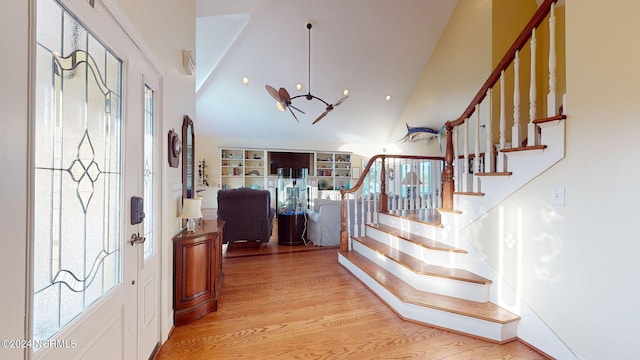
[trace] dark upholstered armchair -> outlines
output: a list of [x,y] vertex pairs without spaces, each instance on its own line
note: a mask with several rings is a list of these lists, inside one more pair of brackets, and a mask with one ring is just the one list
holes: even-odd
[[255,241],[264,244],[268,242],[272,233],[275,209],[271,207],[271,193],[267,190],[256,190],[248,188],[237,188],[239,189],[219,190],[217,195],[218,205],[218,219],[226,221],[223,232],[223,243],[231,243],[235,241],[244,240],[251,242]]

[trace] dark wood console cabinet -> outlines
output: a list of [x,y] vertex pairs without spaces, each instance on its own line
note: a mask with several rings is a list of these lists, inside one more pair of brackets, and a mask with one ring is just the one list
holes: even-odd
[[217,310],[218,297],[222,280],[222,233],[225,221],[207,220],[200,220],[194,232],[190,233],[184,230],[173,238],[174,250],[174,322],[176,326],[187,324],[200,318],[209,313]]

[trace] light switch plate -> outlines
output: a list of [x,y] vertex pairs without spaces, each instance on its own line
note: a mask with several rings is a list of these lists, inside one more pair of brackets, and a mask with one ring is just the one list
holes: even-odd
[[551,204],[558,205],[565,205],[565,190],[564,186],[557,186],[552,189],[551,200]]

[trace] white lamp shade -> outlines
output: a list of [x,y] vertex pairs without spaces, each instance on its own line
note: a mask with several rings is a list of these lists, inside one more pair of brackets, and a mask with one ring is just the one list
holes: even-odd
[[184,219],[188,219],[201,218],[203,217],[201,210],[201,199],[184,198],[183,201],[183,206],[182,211],[180,217]]
[[422,183],[418,176],[418,174],[414,171],[409,172],[411,173],[406,174],[406,175],[402,183],[402,185],[421,185]]

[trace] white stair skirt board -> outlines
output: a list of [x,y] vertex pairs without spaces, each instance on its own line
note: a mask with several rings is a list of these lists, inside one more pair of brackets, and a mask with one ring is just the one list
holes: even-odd
[[541,151],[529,151],[509,153],[508,170],[513,174],[509,176],[482,177],[482,188],[485,196],[478,197],[480,201],[464,200],[469,206],[464,208],[459,196],[454,197],[455,210],[463,210],[461,215],[457,219],[459,229],[462,229],[486,213],[513,193],[541,174],[564,157],[565,119],[552,122],[541,124],[542,132],[542,143],[548,147]]
[[458,252],[433,249],[428,248],[414,243],[377,229],[367,227],[366,233],[368,237],[372,238],[382,243],[400,251],[427,264],[455,268],[460,257],[468,256],[467,254]]
[[437,327],[447,329],[498,342],[505,342],[517,338],[517,321],[503,324],[461,315],[441,310],[419,306],[403,302],[387,290],[377,282],[340,254],[338,254],[338,261],[389,306],[395,310],[401,317]]
[[[531,308],[521,298],[514,290],[483,257],[474,247],[468,246],[469,255],[463,258],[463,263],[457,267],[468,269],[479,275],[493,280],[490,290],[490,302],[521,316],[518,326],[517,334],[519,338],[556,359],[575,359],[575,355],[571,351]],[[457,224],[456,218],[461,217],[461,214],[442,212],[442,224]],[[468,244],[467,239],[458,233],[456,242],[464,242]]]
[[403,280],[417,290],[458,298],[479,302],[485,302],[489,301],[490,284],[481,284],[462,280],[422,274],[419,274],[396,262],[380,255],[370,248],[357,241],[353,241],[353,249],[381,267]]

